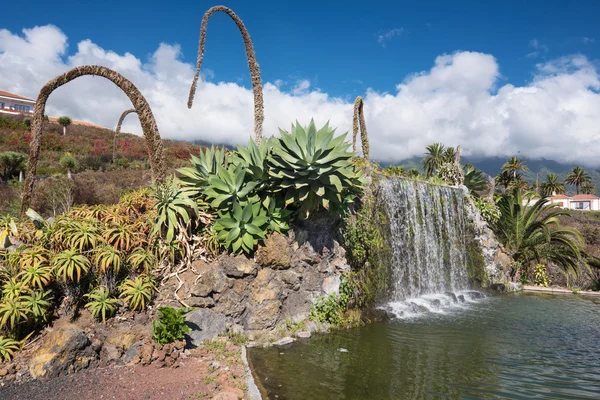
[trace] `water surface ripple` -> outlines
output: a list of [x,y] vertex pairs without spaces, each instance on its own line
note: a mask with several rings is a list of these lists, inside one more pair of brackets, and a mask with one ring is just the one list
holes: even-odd
[[[249,355],[254,370],[270,399],[527,399],[600,399],[600,300],[566,296],[517,294],[486,298],[465,308],[444,314],[434,313],[422,318],[397,320],[315,337],[284,348],[250,349]],[[349,352],[340,352],[341,347]]]

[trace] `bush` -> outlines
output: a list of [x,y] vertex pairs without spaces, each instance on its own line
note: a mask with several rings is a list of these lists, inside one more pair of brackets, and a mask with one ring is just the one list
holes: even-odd
[[184,314],[185,315],[194,309],[193,308],[187,307],[177,309],[165,306],[162,306],[158,308],[159,313],[158,320],[153,321],[153,332],[152,337],[155,342],[161,344],[167,344],[184,339],[186,333],[191,332],[191,328],[185,324]]

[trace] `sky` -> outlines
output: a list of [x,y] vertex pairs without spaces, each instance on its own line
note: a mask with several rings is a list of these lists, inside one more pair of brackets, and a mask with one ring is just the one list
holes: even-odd
[[[596,20],[600,12],[600,1],[506,1],[499,3],[475,1],[367,2],[341,1],[307,1],[299,2],[263,1],[232,1],[225,3],[241,17],[252,37],[264,84],[265,108],[264,133],[267,137],[297,120],[305,124],[313,117],[318,125],[330,121],[341,133],[351,130],[353,100],[358,94],[365,98],[364,110],[371,143],[371,157],[390,163],[422,154],[426,145],[435,142],[460,146],[468,156],[526,156],[600,167],[600,29]],[[200,22],[205,11],[215,4],[203,1],[187,2],[122,1],[86,2],[40,2],[33,0],[26,5],[10,2],[3,5],[3,14],[11,16],[0,21],[0,89],[35,98],[45,82],[77,65],[100,64],[115,69],[136,84],[152,106],[163,138],[210,141],[231,144],[247,142],[253,131],[253,98],[243,42],[236,26],[226,14],[216,14],[209,20],[204,64],[193,109],[186,109],[187,97],[196,61]],[[122,111],[131,107],[125,94],[104,78],[82,77],[54,91],[47,104],[47,115],[64,115],[114,128]],[[123,130],[140,134],[141,130],[135,116],[127,117]]]

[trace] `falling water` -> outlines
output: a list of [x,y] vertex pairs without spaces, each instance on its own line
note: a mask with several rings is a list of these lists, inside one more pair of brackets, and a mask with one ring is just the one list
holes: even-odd
[[387,308],[398,316],[413,315],[428,311],[440,312],[446,308],[460,305],[482,297],[481,293],[469,291],[466,267],[467,259],[467,249],[465,236],[466,220],[464,208],[464,193],[460,189],[417,182],[398,178],[384,180],[381,184],[381,191],[384,207],[389,220],[389,234],[388,241],[391,251],[391,285],[390,302]]

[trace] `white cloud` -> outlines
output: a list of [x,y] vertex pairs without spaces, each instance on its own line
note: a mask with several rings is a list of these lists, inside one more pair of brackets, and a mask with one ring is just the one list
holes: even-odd
[[383,47],[385,47],[387,43],[388,42],[395,37],[397,37],[401,36],[405,29],[401,28],[395,28],[389,30],[382,34],[378,35],[378,40],[379,44]]
[[[595,64],[580,54],[537,64],[533,81],[526,86],[500,85],[500,68],[496,59],[490,54],[462,51],[437,57],[432,68],[404,77],[398,76],[398,84],[393,93],[383,93],[368,89],[365,96],[365,114],[371,140],[372,157],[390,162],[422,154],[427,144],[437,141],[450,145],[460,144],[467,156],[510,156],[518,153],[530,157],[543,157],[595,166],[599,166],[600,134],[600,77]],[[200,81],[193,109],[187,109],[186,103],[194,66],[181,61],[180,47],[163,43],[146,62],[131,54],[119,54],[102,48],[89,40],[80,42],[72,53],[67,53],[67,38],[57,27],[46,26],[24,30],[22,36],[0,29],[0,88],[35,98],[44,82],[73,67],[82,64],[100,64],[118,70],[136,84],[152,106],[161,134],[165,138],[214,141],[232,144],[247,142],[253,131],[253,91],[235,83]],[[299,80],[288,92],[281,88],[282,82],[264,82],[265,114],[264,135],[274,134],[278,127],[288,128],[292,121],[308,122],[312,116],[319,125],[329,120],[341,132],[351,131],[353,99],[332,97],[311,87],[311,81]],[[47,108],[50,115],[65,115],[113,128],[122,111],[131,107],[128,98],[109,81],[98,77],[82,77],[56,90],[50,97]],[[139,123],[134,117],[126,120],[124,131],[140,133]]]
[[583,43],[586,44],[591,44],[595,43],[595,38],[589,37],[583,37],[582,40]]

